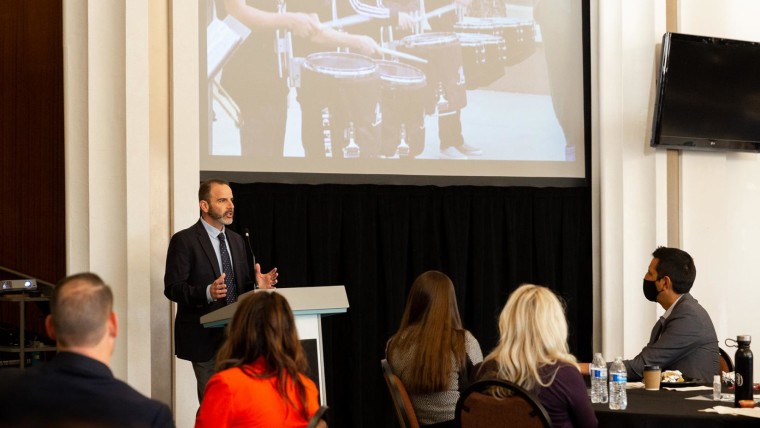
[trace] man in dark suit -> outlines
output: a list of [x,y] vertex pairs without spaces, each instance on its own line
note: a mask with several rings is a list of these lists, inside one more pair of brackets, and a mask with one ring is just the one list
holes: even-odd
[[25,370],[0,371],[0,419],[0,425],[10,427],[174,427],[171,411],[165,404],[150,399],[114,377],[108,365],[113,351],[117,332],[117,320],[113,308],[113,296],[111,291],[96,274],[82,273],[63,279],[53,291],[51,302],[51,313],[46,319],[45,324],[48,335],[57,341],[58,354],[48,363]]
[[[233,194],[227,182],[220,180],[209,180],[200,184],[199,193],[200,220],[192,226],[175,234],[172,238],[168,249],[164,281],[166,297],[178,304],[174,329],[175,351],[177,357],[191,362],[196,376],[198,397],[200,403],[208,379],[214,374],[215,354],[224,337],[223,328],[205,328],[200,322],[200,317],[237,300],[237,296],[254,288],[243,239],[238,233],[224,227],[232,223],[234,213]],[[273,288],[277,281],[277,268],[265,274],[260,273],[260,265],[255,264],[256,282],[260,288]]]
[[[685,379],[694,379],[700,382],[710,382],[714,375],[719,374],[719,346],[714,326],[708,313],[689,292],[696,278],[696,270],[692,257],[684,251],[676,248],[659,247],[652,253],[653,257],[643,281],[643,293],[648,300],[659,303],[666,311],[655,324],[648,343],[637,356],[624,362],[629,380],[639,380],[643,378],[644,365],[659,365],[662,370],[680,370]],[[581,370],[588,374],[588,364],[583,364]]]

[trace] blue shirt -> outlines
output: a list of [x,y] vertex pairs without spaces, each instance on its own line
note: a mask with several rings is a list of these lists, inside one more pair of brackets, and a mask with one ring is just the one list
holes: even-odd
[[[233,269],[234,267],[229,244],[224,228],[220,231],[206,222],[202,217],[201,222],[209,235],[210,240],[216,256],[219,267],[219,272],[223,271],[221,258],[220,247],[221,242],[217,236],[221,233],[225,233],[225,244],[227,248],[227,251],[230,256],[230,262]],[[210,283],[206,290],[206,294],[208,302],[211,302],[215,300],[211,297],[210,290],[211,285]]]

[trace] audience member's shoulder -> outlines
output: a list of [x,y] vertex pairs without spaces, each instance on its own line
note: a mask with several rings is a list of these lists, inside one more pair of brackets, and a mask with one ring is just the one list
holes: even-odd
[[10,383],[18,380],[25,372],[25,371],[19,368],[11,367],[0,369],[0,386],[4,386]]
[[173,416],[168,406],[164,403],[146,396],[122,381],[117,380],[118,384],[119,392],[111,397],[119,399],[119,407],[126,409],[130,409],[130,413],[134,415],[136,419],[144,417],[146,422],[150,422],[150,427],[174,427]]
[[5,399],[15,390],[23,375],[24,371],[18,368],[4,368],[0,370],[0,403],[9,403]]
[[174,428],[175,426],[173,415],[169,407],[165,404],[156,400],[152,400],[155,404],[155,408],[156,410],[154,414],[155,416],[152,421],[151,426],[153,428]]
[[577,366],[568,362],[560,361],[555,365],[556,369],[556,377],[564,379],[582,379],[582,375],[583,376]]
[[471,377],[472,381],[491,378],[496,378],[498,371],[498,363],[492,359],[488,359],[490,360],[485,360],[475,365],[472,370]]
[[689,317],[709,315],[704,307],[700,304],[698,300],[689,293],[685,293],[677,303],[673,311],[677,316],[684,316]]

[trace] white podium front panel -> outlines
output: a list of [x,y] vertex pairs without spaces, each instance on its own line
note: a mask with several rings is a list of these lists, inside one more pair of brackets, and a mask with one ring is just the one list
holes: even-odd
[[325,286],[319,287],[281,288],[269,290],[259,289],[239,295],[238,302],[226,306],[203,316],[200,320],[204,327],[211,328],[220,328],[229,323],[233,316],[239,303],[254,293],[269,292],[276,292],[285,297],[294,313],[299,340],[316,340],[316,353],[318,384],[321,405],[326,405],[326,393],[324,373],[324,363],[321,324],[321,317],[327,315],[346,312],[349,306],[344,286]]

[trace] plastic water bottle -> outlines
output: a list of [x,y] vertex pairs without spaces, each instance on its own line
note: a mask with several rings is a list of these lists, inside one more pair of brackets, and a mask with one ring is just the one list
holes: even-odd
[[591,381],[591,403],[608,403],[608,371],[606,362],[601,353],[595,353],[589,368]]
[[716,401],[720,401],[722,397],[722,390],[721,375],[714,375],[713,386],[713,400]]
[[625,410],[627,407],[627,396],[626,392],[627,378],[627,372],[625,366],[622,361],[622,357],[617,357],[610,368],[609,393],[609,408],[612,410]]

